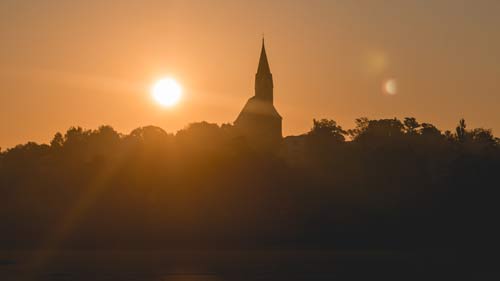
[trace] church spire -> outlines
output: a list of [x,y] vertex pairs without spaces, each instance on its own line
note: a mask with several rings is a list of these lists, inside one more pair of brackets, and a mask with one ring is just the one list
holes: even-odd
[[273,102],[273,80],[268,61],[265,48],[264,41],[264,37],[262,40],[262,45],[259,63],[257,72],[255,76],[255,96],[260,100]]
[[260,74],[271,74],[270,69],[267,57],[265,48],[264,37],[262,39],[262,45],[259,63],[257,73]]

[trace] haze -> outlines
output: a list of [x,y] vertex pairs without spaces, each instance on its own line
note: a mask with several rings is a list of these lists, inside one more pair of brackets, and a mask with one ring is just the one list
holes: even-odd
[[[157,125],[169,132],[175,132],[192,122],[204,120],[219,123],[233,122],[245,102],[253,93],[253,84],[259,56],[262,33],[265,34],[267,51],[275,85],[275,104],[283,117],[284,135],[300,134],[312,127],[312,118],[330,118],[347,128],[352,127],[356,117],[385,118],[412,116],[423,122],[431,122],[443,130],[454,128],[459,118],[464,117],[471,127],[492,128],[497,135],[500,130],[500,115],[497,110],[500,103],[500,38],[498,34],[500,1],[423,1],[417,0],[395,1],[186,1],[27,1],[3,0],[0,5],[0,147],[5,148],[29,141],[48,142],[57,131],[64,131],[71,126],[94,128],[107,123],[123,134],[143,125]],[[173,108],[165,109],[152,101],[149,91],[153,82],[164,76],[174,77],[184,88],[183,101]],[[384,94],[384,81],[397,81],[397,93],[393,95]]]

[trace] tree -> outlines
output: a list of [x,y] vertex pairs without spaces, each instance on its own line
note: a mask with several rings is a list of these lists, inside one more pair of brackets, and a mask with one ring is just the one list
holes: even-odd
[[142,143],[158,144],[164,141],[169,137],[172,136],[162,129],[162,128],[154,126],[146,126],[138,128],[137,128],[132,131],[128,137],[129,139],[133,139]]
[[337,125],[336,121],[327,119],[321,119],[319,120],[313,119],[313,126],[307,135],[319,137],[329,138],[337,142],[344,142],[345,138],[344,135],[348,133],[343,130],[341,126]]
[[120,137],[120,134],[114,130],[115,129],[108,125],[105,125],[101,126],[96,130],[91,133],[95,136],[97,136],[102,139],[105,140],[117,141]]
[[355,121],[356,127],[353,129],[349,129],[347,132],[347,133],[351,138],[352,139],[357,139],[367,128],[369,123],[369,119],[366,117],[356,118]]
[[463,118],[459,120],[459,124],[456,128],[456,136],[458,141],[462,143],[466,141],[467,133],[466,128],[466,124],[464,119]]
[[211,123],[204,121],[200,122],[190,123],[187,127],[179,131],[175,134],[179,137],[186,137],[199,138],[201,139],[207,137],[219,136],[221,132],[221,129],[217,124]]
[[496,142],[495,138],[492,133],[491,129],[476,128],[469,132],[470,138],[471,138],[473,142],[483,145],[490,146],[495,146]]
[[79,127],[70,127],[65,134],[64,139],[64,145],[70,145],[72,146],[76,145],[80,145],[87,141],[89,136],[90,136],[91,132],[90,130],[84,130],[83,128]]
[[423,136],[427,136],[438,137],[442,136],[440,130],[435,127],[434,125],[427,123],[422,123],[421,125],[420,134]]
[[417,130],[421,125],[417,122],[416,118],[410,117],[405,117],[405,118],[403,122],[404,130],[406,134],[413,135],[417,134]]
[[58,148],[62,147],[64,143],[64,139],[61,133],[59,132],[57,132],[54,136],[51,142],[50,141],[50,146],[53,148]]
[[393,138],[399,137],[404,134],[403,129],[403,125],[400,120],[395,118],[391,119],[370,120],[366,123],[359,124],[363,127],[356,129],[358,133],[357,134],[355,139],[359,140],[368,141],[372,141],[380,139]]

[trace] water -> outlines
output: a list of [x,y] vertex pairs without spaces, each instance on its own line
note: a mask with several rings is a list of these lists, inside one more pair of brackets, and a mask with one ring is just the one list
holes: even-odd
[[0,253],[0,281],[21,280],[52,280],[57,281],[104,280],[113,281],[117,280],[164,281],[261,281],[330,280],[500,280],[499,268],[495,261],[486,264],[475,258],[467,259],[453,253],[439,252],[364,252],[308,251],[57,251],[5,251]]

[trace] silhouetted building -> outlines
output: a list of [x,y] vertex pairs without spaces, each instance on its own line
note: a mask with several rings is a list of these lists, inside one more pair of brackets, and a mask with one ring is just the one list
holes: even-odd
[[245,137],[251,145],[258,147],[272,147],[279,144],[282,139],[282,118],[273,105],[273,80],[269,65],[263,39],[258,69],[255,78],[255,95],[249,99],[234,123],[235,127],[239,134]]

